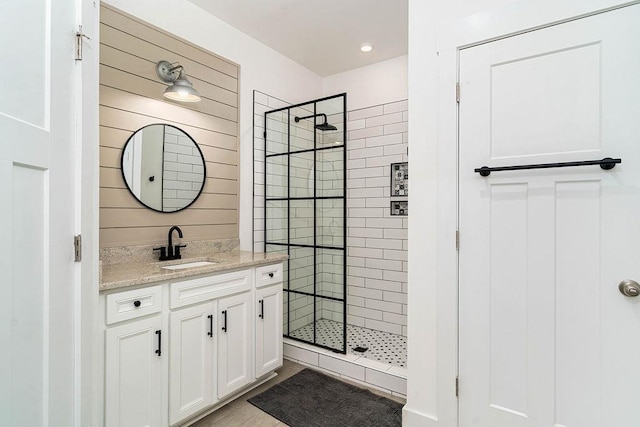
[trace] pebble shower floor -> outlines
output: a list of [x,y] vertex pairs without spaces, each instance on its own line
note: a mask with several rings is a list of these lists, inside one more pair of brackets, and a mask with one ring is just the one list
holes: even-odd
[[[399,335],[365,328],[347,324],[347,353],[352,354],[395,366],[407,368],[407,341],[406,337]],[[321,319],[316,322],[317,343],[333,347],[341,347],[342,333],[342,323],[326,319]],[[289,336],[313,343],[313,324],[309,324],[290,332]],[[369,348],[364,353],[353,351],[357,346]]]

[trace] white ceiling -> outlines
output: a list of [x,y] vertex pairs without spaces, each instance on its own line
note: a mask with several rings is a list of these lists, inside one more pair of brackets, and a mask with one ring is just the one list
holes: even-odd
[[[323,77],[335,74],[406,54],[408,50],[407,35],[407,19],[408,9],[407,0],[323,0],[319,1],[303,0],[188,0],[236,28]],[[368,42],[374,45],[373,53],[365,54],[360,52],[360,43]]]

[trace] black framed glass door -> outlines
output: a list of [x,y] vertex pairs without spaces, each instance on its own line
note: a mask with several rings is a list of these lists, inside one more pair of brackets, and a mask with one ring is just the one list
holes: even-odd
[[346,354],[346,143],[347,136],[346,93],[270,111],[265,113],[265,202],[264,206],[265,252],[287,253],[289,257],[284,270],[284,336]]

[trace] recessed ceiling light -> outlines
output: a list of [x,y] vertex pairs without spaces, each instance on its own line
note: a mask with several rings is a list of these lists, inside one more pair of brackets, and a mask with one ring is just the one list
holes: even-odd
[[360,48],[361,52],[366,53],[368,53],[372,51],[373,49],[373,45],[370,43],[362,43],[360,46]]

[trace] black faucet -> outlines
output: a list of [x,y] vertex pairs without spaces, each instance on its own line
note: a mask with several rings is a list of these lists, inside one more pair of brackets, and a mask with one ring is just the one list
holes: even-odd
[[153,250],[160,250],[160,261],[167,260],[181,259],[180,249],[186,247],[186,245],[172,245],[172,237],[173,231],[177,231],[180,238],[182,238],[183,234],[181,230],[178,226],[172,226],[168,233],[168,245],[165,249],[165,247],[154,248]]

